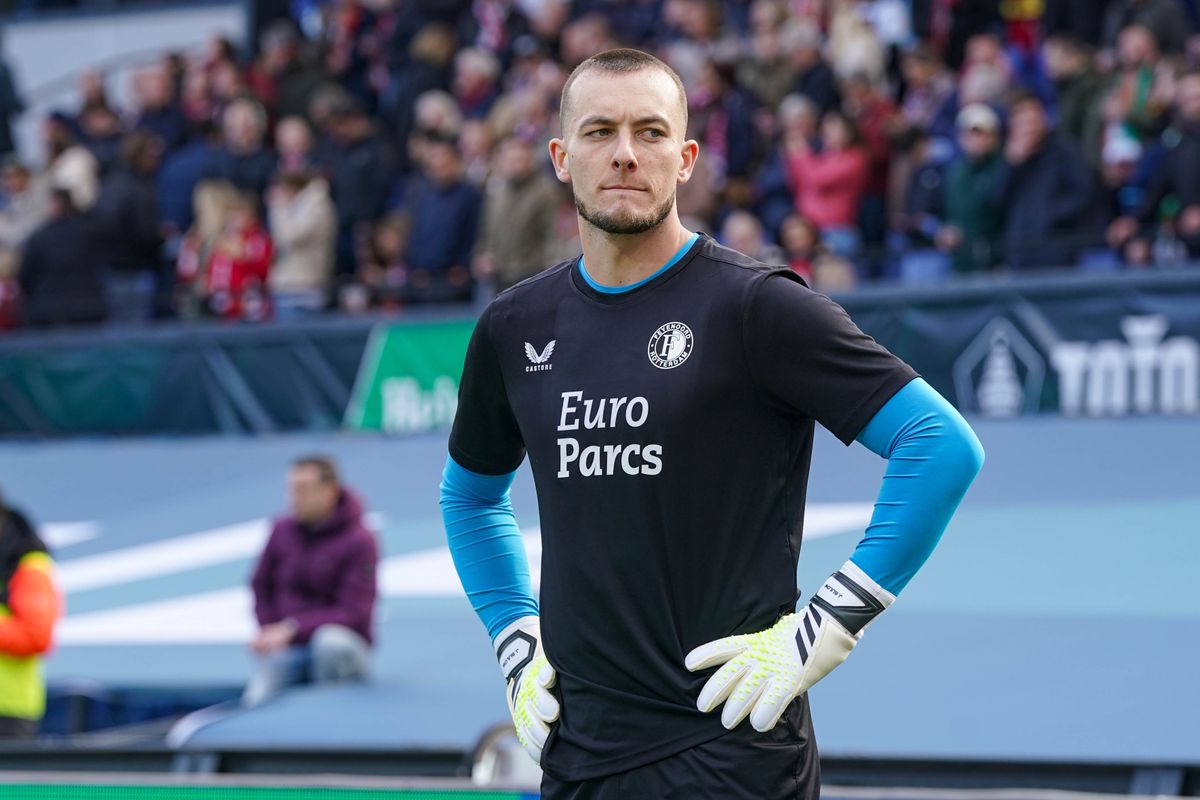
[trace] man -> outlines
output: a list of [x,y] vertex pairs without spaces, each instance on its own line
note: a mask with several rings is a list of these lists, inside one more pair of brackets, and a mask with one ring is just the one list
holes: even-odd
[[1017,270],[1072,266],[1078,252],[1100,238],[1092,229],[1094,220],[1094,185],[1081,156],[1050,127],[1043,101],[1033,93],[1021,93],[1012,101],[1008,135],[1004,151],[1005,161],[998,187],[1005,219],[1002,237],[1003,258],[1010,269]]
[[[481,317],[469,348],[442,487],[442,506],[452,555],[468,595],[493,638],[520,742],[543,768],[542,798],[790,798],[818,796],[819,768],[805,690],[847,656],[866,623],[886,607],[928,555],[979,466],[983,452],[960,416],[905,365],[859,331],[838,306],[808,289],[790,269],[768,267],[681,226],[675,202],[676,187],[690,180],[700,149],[685,139],[686,99],[677,75],[660,61],[640,51],[615,49],[582,62],[562,89],[561,137],[549,143],[555,173],[574,192],[584,256],[554,266],[497,297]],[[854,555],[797,614],[796,566],[815,419],[848,444],[856,439],[891,459],[872,527]],[[541,507],[542,547],[541,618],[507,490],[528,451]]]
[[1125,249],[1131,244],[1142,242],[1143,250],[1148,248],[1147,240],[1154,235],[1156,226],[1163,214],[1164,201],[1173,197],[1181,210],[1175,223],[1177,235],[1182,238],[1192,258],[1200,255],[1200,182],[1195,178],[1200,172],[1200,70],[1191,70],[1178,79],[1173,125],[1169,135],[1163,137],[1166,144],[1161,158],[1151,172],[1141,201],[1133,213],[1119,216],[1108,227],[1109,244],[1116,249]]
[[962,155],[950,168],[946,184],[945,225],[935,233],[935,241],[940,250],[952,252],[954,269],[961,273],[989,271],[996,264],[998,252],[997,241],[1003,222],[1002,209],[998,207],[997,191],[1004,172],[1000,120],[995,111],[984,104],[970,104],[960,112],[957,119],[958,139]]
[[94,249],[92,255],[104,268],[109,322],[144,322],[153,316],[156,288],[166,297],[170,294],[169,287],[157,287],[162,271],[162,237],[157,199],[156,174],[160,166],[163,148],[157,137],[148,131],[136,130],[123,138],[119,163],[103,179],[99,195],[91,213]]
[[15,509],[7,508],[0,496],[0,739],[29,738],[35,736],[45,708],[45,689],[41,673],[41,657],[50,649],[54,624],[61,612],[59,596],[53,581],[53,563],[47,547],[24,516]]
[[341,485],[334,462],[324,456],[308,456],[295,461],[287,477],[291,514],[277,521],[251,580],[260,630],[249,646],[260,659],[260,669],[243,692],[243,706],[254,707],[275,696],[286,686],[300,683],[358,681],[367,677],[376,591],[377,546],[373,534],[362,525],[363,506],[355,495]]
[[480,225],[482,202],[479,191],[464,179],[464,172],[457,141],[451,138],[430,137],[423,146],[420,175],[414,179],[407,193],[405,212],[411,232],[406,248],[409,294],[411,302],[469,302],[472,296],[473,286],[470,268]]
[[56,188],[50,192],[49,220],[27,239],[21,258],[17,279],[21,293],[24,323],[30,326],[80,325],[102,322],[107,316],[100,266],[93,255],[94,239],[91,222],[75,207],[70,189]]
[[501,291],[542,270],[556,253],[554,223],[560,203],[558,187],[538,168],[532,143],[515,134],[501,141],[495,165],[496,173],[485,185],[482,234],[473,262],[473,271],[477,279],[493,279],[497,291]]

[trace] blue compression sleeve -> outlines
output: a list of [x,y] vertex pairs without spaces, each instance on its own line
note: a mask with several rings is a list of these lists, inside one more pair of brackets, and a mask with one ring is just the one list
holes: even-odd
[[900,390],[879,410],[856,439],[873,452],[889,460],[870,524],[850,559],[882,587],[897,595],[929,557],[962,499],[983,464],[984,451],[977,437],[954,407],[919,377]]
[[538,605],[532,591],[528,562],[508,493],[516,472],[497,476],[482,475],[465,469],[448,456],[440,489],[440,503],[450,551],[461,582],[474,609],[493,639],[505,627],[520,617],[538,614]]

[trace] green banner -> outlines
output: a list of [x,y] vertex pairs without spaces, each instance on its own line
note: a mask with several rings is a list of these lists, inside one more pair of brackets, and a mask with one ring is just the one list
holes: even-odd
[[473,320],[434,323],[407,323],[377,327],[372,333],[358,375],[344,421],[345,427],[362,430],[378,430],[394,434],[410,434],[450,428],[457,405],[458,386],[468,343],[475,324]]

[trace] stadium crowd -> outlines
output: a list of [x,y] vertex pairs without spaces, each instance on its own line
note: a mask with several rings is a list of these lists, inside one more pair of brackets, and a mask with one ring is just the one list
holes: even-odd
[[[341,0],[293,4],[296,16],[264,27],[252,54],[218,38],[197,55],[171,54],[132,75],[135,106],[117,108],[100,73],[80,76],[80,106],[55,112],[42,122],[40,153],[13,153],[11,131],[0,131],[0,327],[175,317],[256,320],[476,300],[578,251],[570,190],[553,180],[544,148],[558,132],[558,94],[573,65],[606,48],[634,45],[660,55],[679,72],[689,92],[689,137],[701,143],[700,167],[677,198],[684,222],[762,260],[789,265],[822,291],[846,291],[865,281],[933,282],[959,274],[1069,267],[1092,270],[1172,266],[1200,257],[1200,41],[1196,0]],[[5,70],[0,92],[2,118],[13,120],[22,104]]]

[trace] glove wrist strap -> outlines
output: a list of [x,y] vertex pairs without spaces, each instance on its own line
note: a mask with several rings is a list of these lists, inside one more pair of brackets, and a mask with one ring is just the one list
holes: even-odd
[[894,602],[895,596],[880,586],[849,559],[839,570],[831,575],[810,601],[836,619],[851,635],[856,636],[877,616]]
[[528,665],[533,659],[537,648],[540,632],[539,618],[535,616],[527,616],[519,619],[504,628],[494,640],[496,654],[504,679],[510,680]]

